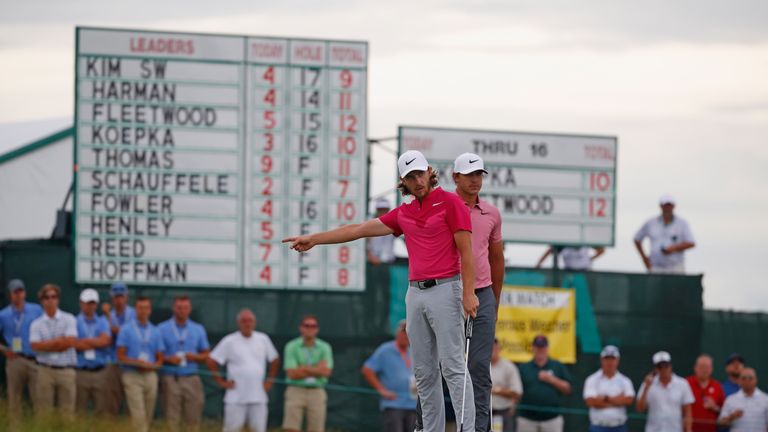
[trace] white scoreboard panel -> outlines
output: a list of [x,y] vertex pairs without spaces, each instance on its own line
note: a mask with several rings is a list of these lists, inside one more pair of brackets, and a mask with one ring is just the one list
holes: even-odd
[[503,240],[513,242],[572,245],[613,246],[615,239],[615,190],[617,141],[616,137],[565,135],[401,126],[399,130],[399,143],[401,151],[420,150],[432,165],[440,171],[440,184],[449,191],[454,189],[452,175],[454,158],[465,152],[475,153],[483,158],[488,174],[484,181],[481,196],[499,208],[503,223]]
[[367,184],[366,107],[367,43],[307,40],[78,28],[76,67],[75,225],[76,281],[102,283],[119,280],[134,284],[335,290],[363,290],[365,285],[364,242],[314,250],[301,256],[280,243],[283,237],[362,221],[365,215]]

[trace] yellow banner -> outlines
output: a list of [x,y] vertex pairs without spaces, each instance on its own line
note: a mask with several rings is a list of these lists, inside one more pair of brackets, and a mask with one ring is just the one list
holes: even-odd
[[550,357],[564,363],[576,363],[575,316],[575,291],[568,289],[504,285],[501,295],[496,330],[496,337],[501,345],[501,355],[512,362],[528,362],[532,357],[532,342],[535,336],[541,334],[548,338],[550,350]]

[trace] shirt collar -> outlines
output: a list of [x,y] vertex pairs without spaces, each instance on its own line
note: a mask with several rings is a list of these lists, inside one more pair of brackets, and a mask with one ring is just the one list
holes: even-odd
[[62,313],[60,309],[57,309],[53,317],[49,317],[46,312],[43,312],[43,316],[47,319],[53,321],[60,319]]
[[419,203],[418,199],[414,198],[411,204],[415,204],[419,208],[424,208],[429,205],[439,200],[444,198],[445,191],[439,186],[436,186],[425,196],[421,203]]
[[487,203],[478,196],[477,201],[474,206],[477,208],[481,211],[481,214],[486,214],[488,213],[488,209],[486,205]]
[[458,192],[458,188],[455,193],[462,201],[466,206],[471,208],[475,207],[479,209],[483,214],[486,213],[486,209],[484,208],[486,203],[478,196],[477,195],[477,200],[473,207],[469,204],[467,204]]
[[658,222],[662,225],[668,226],[666,225],[671,225],[676,222],[676,217],[674,214],[672,217],[669,223],[670,224],[665,224],[664,220],[663,215],[659,215],[657,218]]
[[98,317],[98,316],[95,312],[92,319],[88,319],[88,318],[85,314],[81,312],[78,316],[84,321],[87,322],[93,322],[97,321]]
[[747,393],[743,391],[745,390],[739,389],[739,391],[743,397],[748,398],[753,398],[759,395],[760,389],[758,388],[756,388],[751,395],[747,395]]

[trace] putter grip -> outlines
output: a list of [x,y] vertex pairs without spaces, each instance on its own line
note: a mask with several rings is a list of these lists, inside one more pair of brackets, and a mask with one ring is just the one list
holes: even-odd
[[473,319],[470,315],[467,320],[466,326],[466,330],[465,334],[467,339],[471,339],[472,338],[473,328]]

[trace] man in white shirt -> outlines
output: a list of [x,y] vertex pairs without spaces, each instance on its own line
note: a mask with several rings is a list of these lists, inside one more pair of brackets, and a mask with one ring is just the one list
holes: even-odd
[[739,378],[741,390],[727,398],[721,412],[717,423],[723,426],[730,426],[730,432],[747,432],[764,431],[768,430],[768,396],[757,387],[757,377],[754,368],[744,368],[741,373]]
[[618,348],[612,345],[606,345],[601,352],[601,369],[589,376],[584,383],[583,397],[589,409],[590,426],[588,432],[627,432],[626,424],[627,419],[626,407],[633,403],[635,392],[631,380],[618,371],[620,356]]
[[[491,364],[490,371],[492,384],[491,393],[491,402],[494,431],[510,432],[514,430],[514,416],[516,406],[523,394],[523,390],[522,383],[519,372],[515,364],[501,357],[501,347],[497,338],[494,342],[491,357]],[[498,429],[498,423],[501,423],[501,429]]]
[[654,370],[646,376],[638,392],[639,396],[636,402],[636,411],[641,412],[648,411],[645,432],[678,432],[683,431],[692,432],[692,405],[695,400],[688,382],[683,378],[673,373],[670,353],[661,351],[653,355]]
[[[647,270],[652,273],[685,274],[684,257],[684,251],[695,247],[695,241],[688,224],[684,219],[674,215],[675,200],[670,194],[665,194],[660,197],[659,202],[661,209],[661,215],[650,219],[639,229],[634,238],[635,245]],[[650,239],[650,254],[646,255],[641,242],[647,237]]]
[[58,309],[61,290],[56,284],[46,284],[40,289],[38,296],[45,313],[30,324],[30,339],[31,347],[36,353],[36,360],[38,364],[36,387],[36,412],[44,413],[52,409],[56,400],[61,411],[66,415],[72,416],[75,410],[76,400],[76,372],[77,356],[75,348],[78,335],[76,318],[71,314]]
[[[237,317],[239,330],[224,337],[216,346],[210,354],[207,364],[219,386],[226,389],[223,432],[239,431],[247,424],[252,432],[267,432],[268,398],[267,393],[271,388],[280,366],[279,355],[268,335],[255,331],[256,317],[250,309],[242,309]],[[224,379],[218,372],[218,365],[226,366],[228,379]],[[269,363],[269,377],[265,380],[266,364]]]

